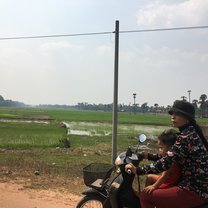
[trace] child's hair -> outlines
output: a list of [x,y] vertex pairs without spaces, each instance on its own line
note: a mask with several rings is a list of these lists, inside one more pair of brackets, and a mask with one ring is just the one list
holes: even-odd
[[169,147],[171,147],[175,142],[177,137],[177,133],[176,135],[177,131],[174,129],[169,129],[164,131],[158,136],[158,140],[161,141],[161,142]]

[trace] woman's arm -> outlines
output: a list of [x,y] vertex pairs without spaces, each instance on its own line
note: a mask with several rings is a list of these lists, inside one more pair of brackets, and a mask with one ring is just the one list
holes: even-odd
[[164,157],[163,157],[159,160],[154,163],[152,163],[142,167],[136,167],[132,164],[128,164],[125,166],[126,172],[129,168],[135,174],[139,175],[150,174],[150,173],[157,174],[170,169],[173,162],[177,162],[181,160],[180,159],[181,155],[179,155],[176,153],[168,151]]
[[192,137],[194,136],[190,133],[186,132],[182,132],[178,137],[175,143],[171,149],[171,151],[169,151],[160,159],[155,162],[145,166],[141,167],[135,167],[131,166],[132,168],[132,172],[137,173],[135,174],[142,175],[152,173],[157,174],[167,170],[170,169],[172,163],[174,162],[178,163],[179,162],[189,154],[190,154],[190,148],[189,150],[190,142],[190,137]]
[[152,173],[157,174],[167,170],[170,169],[172,163],[175,162],[177,163],[187,156],[189,153],[188,147],[190,142],[189,140],[190,134],[188,135],[186,135],[184,133],[179,135],[175,143],[172,147],[171,150],[166,153],[162,158],[158,160],[154,163],[141,167],[136,168],[136,173],[139,175],[147,174]]
[[152,163],[143,167],[137,167],[136,170],[136,174],[140,175],[152,173],[157,174],[170,169],[172,163],[180,161],[181,155],[176,153],[177,152],[169,151],[168,151],[165,156],[158,160],[154,163]]

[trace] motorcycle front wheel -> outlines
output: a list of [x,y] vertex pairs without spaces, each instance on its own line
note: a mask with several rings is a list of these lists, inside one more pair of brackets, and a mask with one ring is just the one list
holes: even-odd
[[103,203],[104,205],[105,198],[101,196],[95,195],[94,196],[92,195],[88,196],[86,196],[81,199],[78,203],[76,207],[77,208],[104,208]]

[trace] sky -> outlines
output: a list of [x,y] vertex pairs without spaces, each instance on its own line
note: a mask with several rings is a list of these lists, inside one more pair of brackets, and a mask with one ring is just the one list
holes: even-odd
[[[33,105],[44,104],[59,104],[74,105],[81,102],[93,104],[108,104],[113,102],[115,37],[113,32],[115,29],[115,21],[119,20],[120,31],[126,31],[145,30],[161,28],[208,26],[208,0],[104,0],[24,0],[0,0],[0,92],[4,99],[9,99]],[[189,98],[198,100],[201,94],[208,94],[208,28],[204,29],[151,32],[120,33],[119,42],[119,69],[118,92],[118,103],[129,105],[133,104],[133,93],[136,93],[136,103],[140,105],[147,102],[150,107],[156,103],[162,106],[172,105],[173,101],[185,96],[188,98],[188,90],[192,90]],[[102,32],[111,32],[107,34],[86,36],[74,36],[54,38],[30,39],[15,39],[5,40],[1,38],[38,36],[92,33],[99,33]]]

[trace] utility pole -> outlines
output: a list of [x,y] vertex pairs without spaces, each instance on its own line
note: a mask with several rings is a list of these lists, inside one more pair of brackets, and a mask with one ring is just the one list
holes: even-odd
[[114,89],[113,106],[113,125],[112,142],[112,164],[114,164],[114,162],[117,156],[117,119],[118,121],[117,117],[118,111],[117,113],[118,103],[118,72],[119,54],[119,22],[120,21],[116,20],[115,25],[115,52],[114,69]]
[[191,90],[186,91],[188,92],[189,101],[191,104],[191,97],[190,99]]
[[136,114],[136,102],[135,101],[136,97],[136,93],[133,93],[134,105],[134,114]]
[[182,100],[185,101],[186,101],[186,96],[181,96]]

